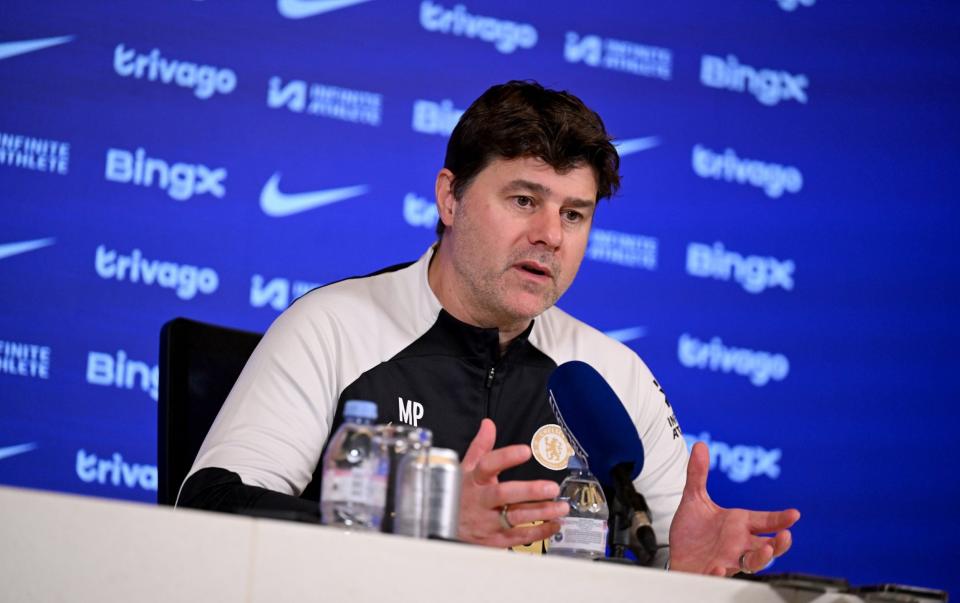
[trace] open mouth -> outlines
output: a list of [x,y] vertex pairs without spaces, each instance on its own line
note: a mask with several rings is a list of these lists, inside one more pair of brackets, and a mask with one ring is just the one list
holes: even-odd
[[517,264],[517,268],[527,273],[541,277],[547,277],[551,276],[549,270],[536,264],[528,263]]

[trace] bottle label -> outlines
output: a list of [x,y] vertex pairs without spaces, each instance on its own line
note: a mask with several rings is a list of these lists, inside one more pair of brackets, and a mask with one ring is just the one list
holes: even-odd
[[322,484],[321,500],[327,502],[363,504],[381,508],[385,505],[386,495],[386,476],[378,472],[373,472],[363,467],[356,467],[344,469],[332,468],[324,473]]
[[563,517],[561,521],[561,528],[552,538],[549,548],[561,550],[587,550],[602,555],[606,552],[607,521],[602,519],[574,517]]

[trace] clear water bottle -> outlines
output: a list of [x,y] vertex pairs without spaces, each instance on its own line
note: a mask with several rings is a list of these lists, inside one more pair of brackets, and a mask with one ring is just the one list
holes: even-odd
[[567,502],[571,508],[569,514],[560,520],[561,528],[549,541],[548,554],[594,559],[604,557],[606,550],[609,512],[605,497],[598,481],[577,456],[571,456],[568,465],[570,472],[560,485],[560,490],[557,500]]
[[377,407],[374,402],[355,400],[346,401],[344,412],[344,422],[332,437],[323,459],[322,489],[320,503],[322,524],[338,526],[354,531],[379,531],[385,507],[388,465],[386,456],[374,423],[377,418]]

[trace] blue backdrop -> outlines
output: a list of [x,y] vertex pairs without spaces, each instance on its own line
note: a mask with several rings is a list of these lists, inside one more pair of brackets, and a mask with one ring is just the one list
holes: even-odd
[[688,441],[707,440],[713,458],[710,489],[721,505],[802,509],[793,549],[774,569],[844,576],[857,583],[893,581],[945,588],[955,585],[957,477],[955,349],[958,339],[957,197],[960,12],[955,3],[798,0],[548,3],[365,0],[187,1],[156,3],[13,2],[0,8],[0,483],[152,502],[156,486],[156,368],[160,325],[178,315],[262,332],[293,299],[314,285],[418,257],[434,239],[433,179],[441,164],[447,136],[463,108],[491,84],[520,77],[571,90],[601,114],[621,145],[623,190],[600,208],[582,272],[560,306],[629,344],[646,360],[670,396]]

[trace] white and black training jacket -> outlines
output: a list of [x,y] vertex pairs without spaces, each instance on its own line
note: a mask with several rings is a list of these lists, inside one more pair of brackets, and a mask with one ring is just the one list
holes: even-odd
[[474,328],[445,312],[426,280],[432,248],[414,263],[327,285],[304,295],[275,320],[248,361],[209,432],[179,496],[178,505],[229,511],[268,509],[317,513],[319,464],[326,440],[342,421],[343,404],[350,399],[373,400],[379,407],[379,423],[412,423],[432,430],[434,446],[455,449],[462,458],[484,417],[492,418],[497,428],[496,447],[519,443],[534,444],[534,459],[501,474],[500,480],[561,479],[566,475],[533,440],[540,428],[557,423],[548,403],[547,382],[554,368],[564,362],[581,359],[597,369],[613,388],[635,424],[645,450],[645,465],[635,484],[651,509],[657,541],[664,544],[684,486],[687,451],[671,408],[648,368],[632,350],[555,307],[547,310],[501,354],[497,329]]

